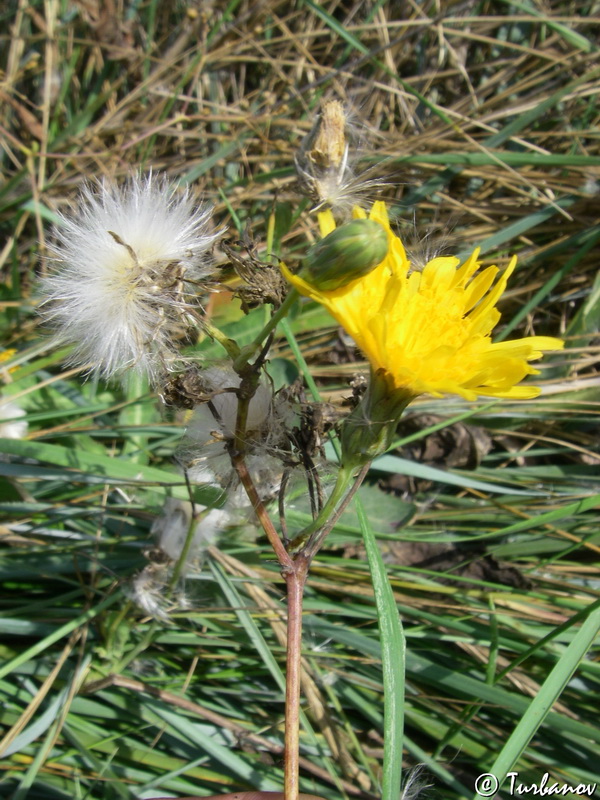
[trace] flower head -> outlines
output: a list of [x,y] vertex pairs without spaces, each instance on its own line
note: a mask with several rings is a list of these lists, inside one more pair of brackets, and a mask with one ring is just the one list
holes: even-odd
[[85,186],[77,213],[62,217],[62,224],[56,231],[57,242],[54,248],[56,268],[42,283],[42,313],[55,329],[60,343],[74,345],[70,363],[85,366],[109,379],[130,369],[155,379],[168,365],[174,354],[177,335],[189,325],[198,292],[197,282],[209,274],[206,255],[217,236],[211,228],[209,208],[193,206],[187,193],[177,194],[174,186],[164,178],[150,174],[144,178],[132,178],[122,187],[103,182],[96,188]]
[[[457,257],[437,257],[429,261],[421,271],[413,271],[401,241],[391,230],[384,202],[375,202],[368,218],[377,222],[387,231],[389,246],[386,258],[369,273],[329,291],[320,289],[282,266],[283,274],[299,292],[323,304],[352,337],[371,362],[374,372],[384,370],[395,388],[413,396],[428,393],[438,397],[448,394],[456,394],[473,401],[478,395],[519,399],[535,398],[540,392],[538,387],[517,385],[526,375],[539,373],[527,363],[542,356],[542,351],[563,348],[563,341],[552,337],[534,336],[512,341],[493,343],[490,335],[501,316],[496,306],[516,265],[515,256],[497,282],[498,268],[492,265],[477,273],[480,267],[477,250],[461,265]],[[336,227],[330,211],[319,214],[321,232],[324,237]],[[354,218],[366,218],[365,212],[355,207]]]

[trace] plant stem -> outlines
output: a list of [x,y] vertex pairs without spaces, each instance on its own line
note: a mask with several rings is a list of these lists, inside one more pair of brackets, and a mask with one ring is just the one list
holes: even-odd
[[[333,528],[348,505],[362,484],[371,466],[370,461],[363,465],[349,490],[345,495],[337,508],[331,514],[329,518],[320,530],[311,535],[306,546],[303,551],[310,562],[322,545],[326,537]],[[348,469],[347,476],[349,481],[351,473]]]
[[345,492],[351,479],[351,474],[340,468],[337,478],[336,483],[327,500],[317,517],[298,534],[290,543],[288,549],[292,551],[296,551],[306,543],[311,535],[316,532],[321,530],[328,521]]
[[218,328],[210,323],[207,319],[203,319],[201,324],[204,331],[224,348],[230,357],[234,360],[239,356],[240,350],[236,342],[228,337]]
[[246,465],[243,454],[234,454],[232,457],[232,464],[244,488],[262,527],[277,557],[282,569],[294,569],[294,562],[292,558],[285,549],[281,540],[255,487]]
[[284,571],[287,585],[287,649],[286,672],[285,729],[284,774],[284,800],[298,800],[299,792],[299,727],[301,676],[302,616],[304,588],[307,576],[309,563],[305,556],[298,556],[294,561],[293,570]]
[[184,544],[175,565],[168,583],[168,593],[169,597],[173,593],[182,574],[194,537],[195,532],[200,516],[196,516],[192,511]]
[[233,366],[236,371],[242,368],[248,361],[260,348],[265,339],[274,331],[277,326],[287,315],[291,307],[298,297],[298,292],[292,288],[288,293],[282,304],[273,314],[255,338],[252,343],[242,348],[237,358],[235,358]]
[[[298,293],[292,289],[282,304],[251,344],[241,350],[234,362],[234,369],[242,379],[237,394],[238,404],[235,434],[229,446],[231,462],[243,486],[261,525],[278,559],[287,587],[287,632],[284,754],[284,800],[299,800],[299,734],[302,657],[302,620],[304,589],[310,564],[326,537],[361,484],[371,464],[363,465],[357,477],[353,480],[354,467],[340,468],[335,486],[323,508],[312,523],[286,548],[267,512],[247,467],[245,434],[249,403],[256,390],[259,365],[266,355],[268,344],[262,345],[279,323],[292,335],[285,318]],[[264,352],[252,366],[249,361],[262,346]],[[300,552],[288,553],[301,547]]]
[[[350,489],[346,492],[351,476],[351,471],[340,470],[337,483],[321,513],[313,525],[317,526],[315,532],[308,540],[307,546],[293,557],[293,566],[282,570],[287,586],[287,651],[286,676],[285,733],[284,780],[284,800],[298,800],[299,786],[299,727],[300,705],[302,629],[302,617],[304,590],[310,564],[327,535],[362,483],[368,471],[370,464],[365,464],[359,473]],[[338,507],[338,501],[343,497]]]

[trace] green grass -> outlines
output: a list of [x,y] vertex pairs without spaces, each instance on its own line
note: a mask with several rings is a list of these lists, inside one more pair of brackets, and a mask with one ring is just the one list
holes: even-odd
[[[142,386],[128,393],[67,371],[35,315],[37,276],[46,270],[51,223],[75,196],[83,181],[106,176],[121,179],[140,167],[164,171],[212,202],[232,241],[248,230],[262,256],[272,240],[274,253],[293,261],[318,232],[295,186],[293,155],[324,97],[340,96],[353,110],[362,131],[364,162],[381,173],[396,228],[413,250],[467,254],[476,246],[500,267],[516,252],[520,264],[504,298],[498,336],[564,335],[568,349],[541,362],[542,398],[523,402],[421,398],[410,410],[424,417],[398,430],[399,449],[376,461],[355,507],[344,514],[312,568],[306,592],[304,654],[311,690],[302,705],[302,790],[324,796],[396,799],[399,776],[422,762],[428,798],[471,800],[477,775],[518,771],[521,782],[595,783],[600,761],[598,631],[600,620],[598,432],[598,168],[600,164],[597,48],[593,4],[487,2],[474,5],[312,2],[177,4],[149,1],[120,5],[108,21],[94,5],[35,1],[0,11],[0,164],[0,347],[17,351],[1,364],[2,393],[27,411],[29,437],[0,442],[0,751],[0,795],[19,800],[105,800],[194,795],[282,787],[284,584],[267,543],[250,522],[232,528],[185,584],[186,606],[174,595],[168,625],[145,617],[128,596],[131,578],[146,565],[151,526],[167,495],[189,496],[174,459],[186,420],[164,410]],[[324,311],[309,304],[296,308],[273,345],[281,380],[311,375],[315,391],[338,411],[364,361],[332,360],[340,350],[337,328]],[[214,308],[214,321],[241,344],[252,342],[265,320],[262,308],[243,318],[232,303]],[[288,524],[299,530],[309,519],[301,491],[288,505]],[[215,502],[215,491],[195,489],[199,502]],[[219,358],[220,348],[205,341],[204,353]]]

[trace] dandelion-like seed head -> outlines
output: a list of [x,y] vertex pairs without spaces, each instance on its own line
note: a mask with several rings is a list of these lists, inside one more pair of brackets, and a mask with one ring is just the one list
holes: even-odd
[[[528,362],[541,357],[542,351],[562,349],[563,341],[552,337],[536,336],[511,341],[492,343],[491,332],[501,318],[496,306],[516,265],[515,257],[498,279],[498,267],[490,266],[479,272],[478,249],[461,265],[457,257],[434,257],[419,271],[413,270],[401,241],[391,230],[385,204],[376,201],[368,218],[377,222],[387,231],[389,247],[384,260],[367,274],[330,291],[322,290],[282,266],[282,271],[299,292],[323,304],[352,337],[371,362],[374,373],[382,373],[391,388],[405,393],[408,398],[427,393],[438,397],[448,394],[457,394],[471,401],[480,396],[526,399],[535,397],[541,392],[538,387],[518,385],[528,374],[539,374]],[[321,232],[324,237],[335,229],[335,222],[330,211],[319,214]],[[366,213],[357,207],[354,212],[355,218],[366,218]]]
[[166,568],[160,568],[149,565],[133,577],[126,589],[126,593],[129,597],[145,614],[168,623],[169,602],[166,595],[168,573]]
[[70,361],[106,378],[121,376],[129,370],[148,375],[154,383],[176,355],[176,339],[192,324],[194,308],[198,305],[199,283],[211,273],[207,255],[218,234],[212,229],[210,208],[193,205],[188,192],[179,193],[165,177],[150,174],[142,178],[132,178],[121,187],[105,182],[84,187],[77,210],[68,216],[62,216],[54,247],[55,268],[42,284],[42,314],[54,328],[60,343],[74,345]]

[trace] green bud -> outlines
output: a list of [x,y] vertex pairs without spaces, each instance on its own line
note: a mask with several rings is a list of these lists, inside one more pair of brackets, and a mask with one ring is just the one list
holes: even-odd
[[388,251],[388,236],[384,228],[377,222],[366,219],[357,219],[339,227],[311,248],[298,274],[306,282],[323,291],[331,291],[341,287],[369,273],[383,261]]

